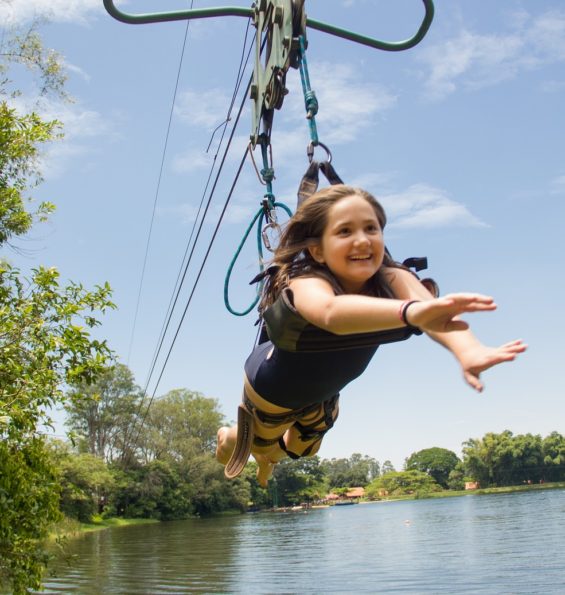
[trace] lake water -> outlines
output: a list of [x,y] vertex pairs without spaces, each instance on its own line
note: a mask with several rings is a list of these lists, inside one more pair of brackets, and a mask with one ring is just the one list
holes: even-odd
[[118,594],[225,593],[264,594],[387,593],[434,594],[565,594],[565,490],[547,490],[522,493],[352,505],[302,512],[252,514],[117,528],[84,535],[72,542],[72,551],[78,557],[71,567],[62,566],[57,569],[57,577],[46,580],[44,593]]

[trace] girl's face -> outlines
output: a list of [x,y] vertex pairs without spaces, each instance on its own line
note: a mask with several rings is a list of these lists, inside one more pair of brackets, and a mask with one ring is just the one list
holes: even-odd
[[367,280],[375,274],[382,264],[384,256],[384,243],[383,234],[376,214],[371,204],[363,197],[356,195],[351,195],[341,199],[333,205],[328,212],[327,223],[321,239],[320,243],[309,248],[310,253],[315,260],[320,263],[325,263],[347,293],[358,293],[363,287]]

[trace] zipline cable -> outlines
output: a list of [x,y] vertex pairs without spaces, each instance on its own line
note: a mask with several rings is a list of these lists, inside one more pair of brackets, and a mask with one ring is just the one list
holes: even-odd
[[[129,365],[136,328],[143,285],[144,284],[145,274],[156,209],[161,183],[173,116],[184,57],[187,43],[190,21],[187,20],[179,63],[177,73],[173,96],[170,109],[168,122],[161,159],[154,199],[144,256],[142,267],[141,276],[136,303],[133,325],[128,350],[126,362]],[[194,0],[191,0],[190,10],[193,8]]]
[[243,78],[243,74],[246,70],[253,44],[250,47],[247,56],[245,60],[245,52],[250,24],[249,22],[246,32],[243,47],[236,83],[228,111],[226,120],[220,125],[223,129],[213,161],[202,195],[196,216],[187,244],[171,297],[160,333],[158,341],[158,345],[153,356],[149,374],[146,383],[147,388],[163,344],[167,331],[192,259],[193,251],[187,261],[187,256],[198,221],[209,185],[215,168],[217,157],[223,141],[239,89]]
[[[232,195],[249,151],[249,147],[247,146],[233,182],[229,193],[212,236],[182,315],[175,332],[173,338],[151,396],[146,406],[145,411],[139,424],[139,428],[135,437],[131,442],[132,446],[136,444],[161,380],[172,351],[174,345],[187,312],[209,254]],[[242,113],[244,108],[252,81],[251,76],[247,86],[226,147],[211,190],[208,199],[192,248],[189,258],[190,262],[214,194],[234,136]],[[147,396],[149,380],[143,395],[143,399]],[[126,437],[124,437],[124,452],[127,445]],[[155,366],[155,364],[150,374],[152,377]]]
[[[249,150],[249,146],[247,146],[241,161],[231,188],[210,241],[199,270],[195,280],[186,305],[174,335],[154,388],[153,393],[148,403],[144,414],[139,425],[140,427],[132,444],[136,444],[141,430],[143,426],[163,375],[182,325],[196,289],[217,234],[240,174],[247,157]],[[227,153],[224,154],[224,160]],[[232,136],[235,128],[232,131]]]

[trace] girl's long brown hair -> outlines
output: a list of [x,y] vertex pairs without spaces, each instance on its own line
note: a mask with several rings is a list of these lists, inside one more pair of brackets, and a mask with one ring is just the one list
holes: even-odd
[[[355,195],[365,199],[373,208],[382,230],[386,224],[386,214],[380,203],[367,191],[342,184],[330,186],[319,191],[304,201],[286,225],[274,255],[270,274],[265,285],[259,309],[261,313],[275,301],[283,289],[288,286],[290,279],[299,276],[321,276],[330,281],[337,293],[344,293],[337,280],[326,266],[315,261],[310,254],[308,247],[319,243],[327,224],[328,212],[333,205],[343,198]],[[363,292],[378,297],[394,297],[391,287],[382,271],[382,267],[369,279]],[[400,267],[385,250],[383,267]]]

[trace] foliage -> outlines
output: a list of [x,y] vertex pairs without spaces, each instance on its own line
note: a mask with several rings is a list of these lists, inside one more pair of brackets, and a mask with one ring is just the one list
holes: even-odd
[[469,439],[463,446],[465,472],[483,487],[517,485],[523,483],[536,483],[544,481],[562,481],[565,477],[565,438],[555,431],[543,440],[539,435],[528,434],[515,436],[507,430],[499,434],[487,433],[482,439]]
[[15,97],[21,94],[21,89],[13,87],[9,74],[10,69],[19,66],[30,72],[33,77],[32,83],[35,87],[35,94],[40,97],[52,94],[66,99],[65,83],[67,78],[64,67],[64,60],[55,50],[44,48],[38,28],[45,22],[37,18],[32,21],[30,25],[25,28],[12,28],[4,31],[0,39],[0,90],[0,94]]
[[417,470],[426,473],[432,477],[438,484],[444,488],[448,488],[448,482],[451,471],[455,468],[460,459],[457,456],[454,452],[447,449],[436,447],[424,449],[414,453],[406,460],[405,466],[406,470]]
[[365,486],[373,479],[380,475],[380,465],[374,458],[355,453],[348,459],[326,459],[322,461],[322,467],[328,478],[330,488],[334,488],[358,486]]
[[303,502],[309,502],[322,499],[329,489],[325,480],[324,473],[318,456],[308,458],[303,458],[295,460],[285,459],[276,465],[273,474],[276,492],[276,497],[279,506],[290,506],[297,505]]
[[59,491],[56,473],[49,456],[44,439],[32,436],[17,442],[13,440],[0,440],[0,585],[11,585],[11,590],[15,593],[25,593],[27,588],[39,588],[43,570],[47,562],[48,557],[40,541],[45,537],[50,524],[60,519],[59,504]]
[[175,465],[169,462],[156,460],[144,465],[118,472],[117,486],[112,501],[112,508],[120,516],[131,518],[139,517],[166,520],[185,518],[194,513],[194,507],[192,502],[193,490],[192,486],[181,477]]
[[30,201],[23,196],[30,183],[30,177],[35,176],[34,184],[39,183],[40,179],[36,166],[40,144],[48,142],[55,137],[59,125],[57,121],[45,122],[35,113],[19,115],[4,102],[0,102],[0,245],[14,236],[20,236],[27,232],[33,223],[34,218],[43,219],[53,210],[53,204],[46,202],[41,203],[34,214],[26,209]]
[[95,456],[103,458],[110,462],[117,460],[124,454],[124,442],[135,422],[142,398],[141,391],[134,382],[133,375],[127,366],[118,363],[108,367],[94,383],[76,382],[68,394],[69,403],[66,409],[67,415],[66,426],[81,439],[81,449]]
[[415,470],[410,470],[401,472],[391,471],[372,481],[366,489],[366,493],[369,498],[378,498],[384,496],[423,495],[433,492],[441,491],[441,487],[437,484],[431,476],[426,473]]
[[54,208],[53,203],[41,202],[35,210],[30,210],[31,200],[25,194],[27,189],[40,183],[42,179],[38,164],[40,149],[43,145],[61,137],[61,123],[56,120],[44,120],[36,111],[20,114],[14,107],[14,101],[21,93],[21,89],[14,89],[8,74],[15,67],[21,67],[32,74],[33,94],[39,98],[50,94],[66,99],[64,84],[66,79],[62,61],[56,52],[44,48],[37,30],[39,22],[35,20],[27,30],[5,30],[0,39],[0,246],[14,236],[20,236],[27,232],[35,219],[43,220]]
[[381,475],[384,475],[388,473],[396,471],[393,465],[390,460],[385,460],[381,468]]
[[52,446],[59,476],[61,494],[60,499],[60,509],[66,516],[84,523],[90,523],[94,516],[103,513],[113,491],[115,483],[115,474],[105,464],[103,460],[88,453],[74,453],[65,445],[61,443],[56,443]]
[[187,389],[175,389],[153,402],[149,408],[145,423],[146,428],[140,441],[146,459],[159,458],[169,458],[180,461],[189,451],[215,453],[217,428],[223,423],[223,415],[219,412],[217,400]]
[[553,432],[542,440],[542,450],[544,470],[544,480],[550,482],[565,481],[565,437],[557,432]]
[[91,382],[103,368],[110,353],[105,341],[91,339],[88,329],[96,326],[100,323],[92,314],[95,310],[103,311],[114,305],[109,301],[110,289],[106,284],[90,292],[74,283],[62,288],[59,283],[59,273],[54,269],[37,268],[27,282],[17,270],[4,263],[0,265],[0,390],[0,418],[3,424],[2,433],[5,437],[15,439],[35,430],[39,422],[48,422],[46,409],[64,401],[63,384],[76,381]]
[[459,461],[456,465],[450,472],[448,478],[447,484],[447,488],[454,491],[463,490],[465,487],[466,478],[465,473],[465,467],[462,461]]
[[[41,424],[49,424],[48,409],[64,402],[63,385],[75,381],[92,382],[111,355],[106,343],[92,338],[89,332],[98,325],[97,313],[114,306],[110,301],[110,289],[106,284],[88,292],[79,284],[60,285],[59,273],[54,269],[36,268],[26,277],[17,269],[0,259],[0,579],[15,593],[24,593],[29,588],[38,588],[46,558],[41,541],[47,534],[51,523],[58,518],[59,488],[56,471],[45,443],[38,435]],[[43,203],[33,211],[25,192],[41,180],[38,162],[41,146],[57,138],[59,125],[56,121],[46,121],[34,112],[21,115],[11,104],[19,92],[10,89],[9,70],[15,63],[39,72],[40,94],[61,92],[62,77],[61,64],[53,53],[44,50],[33,28],[21,35],[5,31],[0,38],[0,246],[27,232],[36,217],[43,218],[53,209],[51,203]]]

